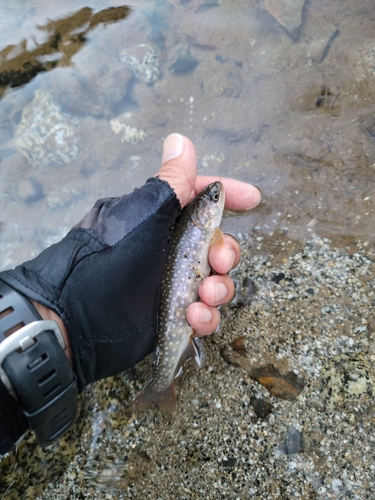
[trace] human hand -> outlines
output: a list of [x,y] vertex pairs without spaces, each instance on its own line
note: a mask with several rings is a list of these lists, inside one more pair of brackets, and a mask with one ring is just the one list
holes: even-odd
[[[156,175],[170,184],[183,207],[191,201],[207,185],[216,180],[220,180],[224,186],[226,194],[226,208],[234,210],[247,210],[255,207],[260,202],[261,196],[257,188],[249,184],[231,179],[214,176],[197,176],[197,164],[195,148],[189,139],[178,134],[172,134],[165,140],[161,171]],[[234,283],[227,274],[232,269],[239,263],[241,251],[239,245],[235,239],[228,235],[224,235],[224,243],[211,246],[209,253],[209,261],[212,268],[217,274],[211,276],[205,279],[199,289],[199,295],[202,302],[196,302],[190,305],[187,311],[187,320],[194,329],[196,337],[212,333],[218,326],[220,321],[220,314],[217,307],[230,301],[234,294]]]
[[[92,209],[67,235],[62,241],[48,248],[32,261],[27,262],[13,270],[1,273],[0,277],[14,288],[32,299],[43,319],[56,319],[70,341],[74,368],[81,389],[90,382],[122,372],[137,363],[153,350],[155,341],[157,312],[160,299],[160,285],[172,227],[181,207],[188,203],[204,186],[216,179],[223,181],[226,191],[227,207],[234,209],[250,209],[260,201],[260,192],[255,188],[242,182],[214,177],[198,177],[195,150],[190,140],[173,133],[166,139],[161,170],[157,176],[160,180],[152,179],[139,189],[120,198],[98,200]],[[209,261],[217,274],[206,279],[200,288],[199,294],[202,301],[191,304],[187,311],[187,319],[199,336],[215,331],[220,319],[216,306],[229,301],[233,297],[234,285],[226,273],[239,262],[241,248],[233,238],[225,236],[223,244],[210,248]]]

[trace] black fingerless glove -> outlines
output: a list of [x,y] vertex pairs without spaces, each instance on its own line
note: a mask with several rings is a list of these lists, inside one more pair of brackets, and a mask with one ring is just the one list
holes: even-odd
[[51,309],[61,317],[68,331],[74,357],[74,367],[81,390],[90,382],[119,373],[131,367],[152,351],[155,342],[157,314],[160,298],[160,284],[169,246],[172,227],[181,209],[179,202],[169,184],[157,178],[150,178],[144,186],[123,197],[98,200],[90,212],[58,243],[44,250],[38,257],[11,270],[0,273],[0,278],[18,291]]

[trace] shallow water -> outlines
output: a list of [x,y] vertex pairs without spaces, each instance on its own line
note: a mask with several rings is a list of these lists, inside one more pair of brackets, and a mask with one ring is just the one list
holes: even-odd
[[[314,355],[281,348],[281,332],[289,335],[284,322],[277,323],[278,331],[266,331],[283,354],[268,353],[269,345],[263,345],[264,358],[288,360],[289,369],[304,369],[308,381],[319,387],[320,368],[337,353],[355,352],[372,359],[371,322],[374,238],[375,113],[375,9],[371,0],[361,2],[310,0],[305,2],[169,0],[128,3],[98,1],[58,3],[8,0],[0,3],[0,269],[8,268],[39,253],[45,247],[61,238],[89,209],[97,198],[120,195],[140,185],[159,168],[163,139],[174,130],[189,136],[197,147],[200,173],[231,176],[256,184],[263,192],[263,203],[253,214],[228,214],[223,229],[241,238],[247,260],[235,276],[240,285],[248,274],[257,284],[257,299],[245,301],[236,313],[244,323],[226,320],[210,355],[216,379],[208,382],[213,397],[227,369],[218,360],[221,347],[233,336],[240,336],[261,305],[271,319],[276,311],[266,311],[275,290],[268,285],[273,275],[280,276],[297,261],[299,271],[308,261],[313,274],[326,265],[334,276],[323,275],[319,306],[313,314],[321,333],[327,321],[322,310],[331,301],[340,309],[333,326],[345,324],[346,329],[330,330],[326,336],[339,351],[321,351],[304,339]],[[30,499],[41,493],[41,498],[76,498],[96,487],[115,498],[141,498],[139,489],[128,484],[141,484],[145,474],[164,449],[159,440],[148,455],[144,449],[155,431],[172,444],[167,424],[126,418],[116,423],[131,382],[121,379],[90,389],[81,407],[87,423],[81,441],[73,436],[82,432],[76,429],[68,439],[67,455],[64,442],[45,454],[25,444],[17,457],[10,457],[5,466],[23,471],[14,484],[14,473],[3,483],[16,495],[30,487]],[[344,466],[337,462],[337,481],[325,490],[322,457],[315,460],[316,478],[311,468],[294,492],[305,498],[343,498],[342,485],[357,498],[345,483]],[[315,400],[311,394],[296,407],[285,407],[273,396],[281,426],[268,429],[277,462],[279,450],[275,445],[295,412],[303,415]],[[303,454],[286,464],[280,475],[290,482],[307,460]],[[297,303],[295,322],[290,327],[300,322],[311,332],[301,304],[305,298],[294,290]],[[175,468],[181,474],[206,462],[202,459],[189,456]],[[347,305],[345,296],[331,297],[334,287],[351,288],[353,304]],[[146,498],[171,498],[173,489],[152,493],[152,475]],[[359,253],[366,263],[353,266],[352,277],[345,279],[351,257]],[[279,498],[270,488],[245,492],[263,498]],[[256,461],[237,477],[255,478],[258,468]],[[28,456],[46,465],[31,475]],[[182,406],[181,421],[201,407],[193,404],[193,408]],[[264,282],[259,262],[269,262]],[[220,433],[213,437],[212,449],[220,448]],[[341,347],[342,336],[350,339],[356,327],[355,339]],[[248,351],[256,333],[248,331]],[[263,469],[270,454],[260,453]],[[229,379],[241,377],[230,367]],[[314,286],[305,278],[299,278],[308,288]],[[345,417],[337,413],[346,433]],[[183,429],[193,440],[195,431]],[[373,411],[365,409],[370,423]],[[272,477],[276,469],[267,462]],[[252,254],[247,253],[251,234]],[[192,392],[200,391],[191,380]],[[161,460],[161,468],[172,465]],[[212,483],[219,484],[214,472]]]

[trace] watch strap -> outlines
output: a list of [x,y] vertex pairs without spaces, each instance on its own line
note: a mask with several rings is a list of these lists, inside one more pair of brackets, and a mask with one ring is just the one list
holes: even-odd
[[[43,447],[48,446],[57,440],[72,425],[77,413],[77,397],[78,393],[76,379],[68,359],[62,347],[62,336],[55,322],[43,321],[28,299],[0,280],[0,371],[2,380],[9,390],[14,393],[22,408],[23,413],[30,427],[35,433],[38,443]],[[12,333],[17,326],[17,331]],[[6,332],[12,332],[9,336]]]

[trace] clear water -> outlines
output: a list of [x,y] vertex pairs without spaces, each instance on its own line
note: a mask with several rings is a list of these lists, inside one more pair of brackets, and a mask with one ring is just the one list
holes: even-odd
[[190,137],[196,145],[201,173],[226,175],[256,184],[263,193],[263,204],[252,214],[228,214],[223,229],[233,233],[251,233],[255,226],[260,237],[275,231],[303,244],[310,236],[311,231],[341,247],[359,241],[374,246],[375,102],[375,8],[371,0],[361,2],[314,0],[293,4],[294,20],[287,13],[288,2],[229,0],[215,3],[198,0],[161,0],[132,2],[126,7],[117,1],[63,2],[0,0],[0,269],[11,267],[38,254],[42,249],[61,238],[90,208],[97,198],[121,195],[140,185],[160,167],[162,142],[174,130]]
[[[65,3],[35,2],[0,2],[1,81],[9,84],[0,86],[1,268],[14,265],[40,251],[43,247],[60,238],[89,208],[96,198],[122,194],[141,184],[159,168],[162,141],[173,130],[189,136],[196,144],[202,171],[232,176],[255,183],[263,191],[264,205],[256,217],[242,216],[236,220],[237,230],[248,230],[256,223],[288,231],[291,237],[305,238],[307,226],[324,236],[374,239],[368,229],[374,225],[373,183],[375,146],[373,116],[375,92],[375,52],[373,40],[373,8],[370,1],[355,7],[349,2],[334,4],[317,1],[305,6],[299,38],[294,41],[273,17],[254,2],[176,2],[135,2],[127,9],[115,2]],[[122,142],[124,132],[114,133],[110,121],[117,118],[124,125],[144,132],[144,139],[137,143]],[[143,74],[141,62],[148,53],[153,55],[156,68],[153,76]]]

